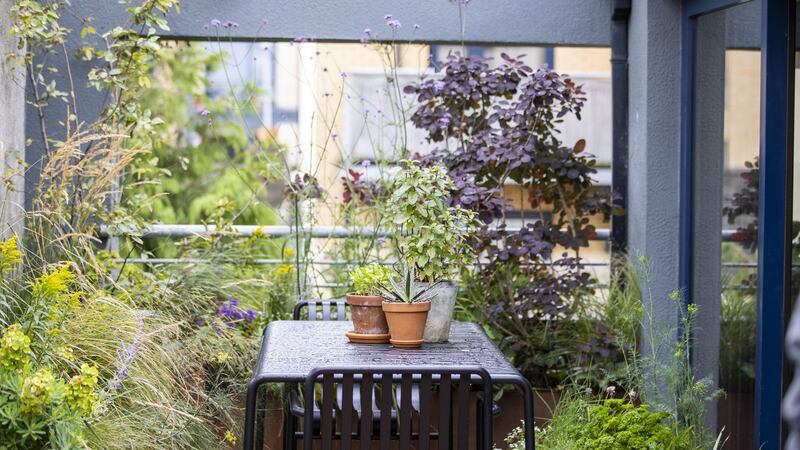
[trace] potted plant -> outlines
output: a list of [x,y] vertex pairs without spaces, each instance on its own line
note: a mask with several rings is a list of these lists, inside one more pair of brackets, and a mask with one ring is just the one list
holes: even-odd
[[425,326],[431,306],[431,295],[436,284],[424,284],[417,281],[415,267],[401,260],[398,281],[395,276],[389,277],[388,282],[381,287],[383,298],[382,308],[385,313],[390,335],[390,342],[394,347],[409,348],[417,348],[422,345]]
[[389,343],[389,331],[385,315],[382,308],[381,286],[387,284],[389,279],[389,269],[379,264],[371,264],[358,267],[349,274],[354,287],[354,291],[346,295],[346,302],[350,307],[351,315],[354,329],[346,333],[349,340],[355,343]]
[[405,160],[403,169],[394,178],[385,218],[389,228],[394,230],[394,241],[398,255],[414,268],[415,282],[427,283],[429,287],[439,285],[432,297],[425,333],[425,342],[447,342],[457,293],[457,285],[451,278],[461,266],[474,262],[475,254],[469,241],[476,229],[477,220],[474,213],[460,207],[449,205],[450,195],[454,188],[452,180],[442,166],[420,167],[416,161]]

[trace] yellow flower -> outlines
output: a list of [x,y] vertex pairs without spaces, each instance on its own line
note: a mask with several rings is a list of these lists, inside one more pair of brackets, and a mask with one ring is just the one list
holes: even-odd
[[73,349],[66,345],[62,345],[56,349],[56,355],[61,358],[67,361],[72,362],[74,361],[74,356]]
[[86,415],[90,415],[95,411],[99,396],[96,390],[99,374],[98,370],[94,365],[82,364],[79,375],[74,375],[66,386],[65,401],[76,410],[81,411]]
[[82,296],[86,294],[86,292],[82,291],[77,291],[71,294],[70,294],[68,298],[68,302],[71,307],[76,308],[81,305],[80,304],[80,299]]
[[52,402],[52,394],[56,383],[55,378],[51,371],[46,368],[41,368],[31,377],[24,380],[20,397],[20,408],[23,412],[35,415],[41,414],[46,406]]
[[68,290],[70,284],[74,281],[75,277],[67,265],[62,265],[54,270],[41,276],[33,282],[33,295],[40,297],[50,297],[63,294]]
[[257,228],[252,232],[251,237],[254,239],[264,238],[268,237],[266,233],[263,230],[261,227]]
[[16,235],[5,241],[0,242],[0,271],[9,270],[13,270],[13,266],[21,262],[22,260],[22,254],[18,248]]
[[225,441],[232,445],[236,445],[237,439],[233,432],[229,431],[231,430],[226,430],[224,437]]
[[0,339],[0,365],[6,369],[11,370],[18,370],[24,368],[30,363],[31,343],[31,339],[21,331],[21,326],[18,322],[9,326],[4,330]]
[[290,248],[286,248],[284,253],[286,258],[291,258],[294,254],[294,253],[293,249]]
[[278,276],[282,276],[293,273],[293,266],[290,264],[282,264],[274,273]]
[[212,357],[212,361],[213,363],[222,364],[226,362],[229,358],[229,354],[225,352],[219,351],[221,352],[217,352],[217,354]]

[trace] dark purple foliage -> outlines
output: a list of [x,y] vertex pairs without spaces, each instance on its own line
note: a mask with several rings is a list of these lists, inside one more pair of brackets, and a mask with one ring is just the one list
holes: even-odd
[[[536,70],[505,54],[496,68],[490,59],[472,56],[464,57],[456,52],[436,66],[438,76],[404,88],[405,93],[416,95],[419,106],[410,119],[416,127],[426,131],[428,141],[443,144],[424,159],[423,164],[444,164],[455,183],[451,203],[476,212],[486,225],[477,238],[476,251],[488,257],[489,263],[479,267],[477,274],[487,293],[485,316],[501,330],[515,330],[538,326],[541,322],[563,319],[570,313],[567,301],[572,294],[589,289],[591,279],[577,256],[554,257],[553,249],[570,250],[576,255],[597,233],[589,218],[598,214],[607,219],[614,210],[612,192],[595,186],[592,178],[596,173],[594,157],[585,151],[586,143],[582,140],[569,146],[559,140],[558,127],[569,114],[579,118],[586,99],[584,91],[571,78],[544,67]],[[509,230],[502,221],[506,207],[503,190],[509,180],[520,186],[533,211],[521,230]],[[503,336],[502,345],[520,358],[535,358],[541,349],[541,343],[526,342],[526,336]],[[491,232],[489,224],[499,220],[501,225]],[[512,282],[505,278],[507,273],[514,273]],[[511,271],[500,268],[517,267]]]

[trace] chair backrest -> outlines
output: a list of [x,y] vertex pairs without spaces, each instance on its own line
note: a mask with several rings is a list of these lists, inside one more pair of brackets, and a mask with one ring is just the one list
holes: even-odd
[[346,303],[344,299],[328,299],[324,300],[307,300],[298,302],[295,306],[293,313],[293,320],[301,320],[304,308],[307,312],[306,320],[314,321],[315,320],[346,320]]
[[[304,385],[304,398],[320,400],[320,426],[316,436],[312,413],[304,415],[303,440],[305,450],[312,450],[313,439],[320,438],[322,450],[330,450],[334,439],[340,440],[342,449],[357,448],[351,444],[354,437],[360,439],[362,450],[370,450],[372,440],[379,440],[381,450],[389,450],[391,440],[399,440],[399,450],[409,450],[411,440],[418,440],[418,450],[429,450],[431,440],[438,440],[438,448],[443,450],[453,448],[453,417],[457,419],[457,442],[459,450],[469,448],[469,429],[470,393],[477,390],[479,414],[482,423],[475,424],[483,429],[476,447],[482,450],[491,450],[492,446],[492,383],[488,372],[480,367],[457,367],[429,366],[425,367],[403,368],[376,367],[368,368],[317,368],[310,373]],[[377,436],[373,436],[373,420],[371,408],[361,408],[360,425],[352,423],[354,387],[360,390],[360,402],[367,405],[373,402],[373,394],[379,395],[380,422]],[[438,423],[431,427],[431,395],[434,386],[438,386]],[[412,391],[415,385],[419,386],[419,405],[412,405]],[[416,408],[418,415],[418,430],[412,430],[412,415]],[[339,405],[340,419],[335,421],[334,405]],[[397,419],[397,428],[392,428],[392,417]],[[458,403],[453,407],[453,391]],[[316,389],[321,384],[321,396]],[[361,434],[355,433],[360,428]]]

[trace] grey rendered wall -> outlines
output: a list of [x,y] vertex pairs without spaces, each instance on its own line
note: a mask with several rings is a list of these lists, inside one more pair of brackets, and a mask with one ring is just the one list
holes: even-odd
[[[633,0],[631,11],[629,45],[629,125],[629,153],[628,208],[629,250],[632,256],[646,256],[652,269],[648,291],[652,293],[652,303],[645,299],[644,349],[648,353],[674,329],[678,319],[675,303],[669,299],[669,293],[679,288],[678,267],[679,220],[680,105],[681,5],[679,0]],[[665,357],[666,353],[660,353],[655,357]]]
[[[9,57],[18,52],[16,39],[5,32],[10,28],[11,22],[9,11],[13,2],[12,0],[0,0],[0,38],[0,222],[0,239],[6,238],[10,228],[19,233],[22,228],[21,214],[24,201],[23,176],[18,172],[21,168],[19,162],[24,161],[25,139],[25,72],[15,59]],[[10,178],[10,184],[5,183]]]

